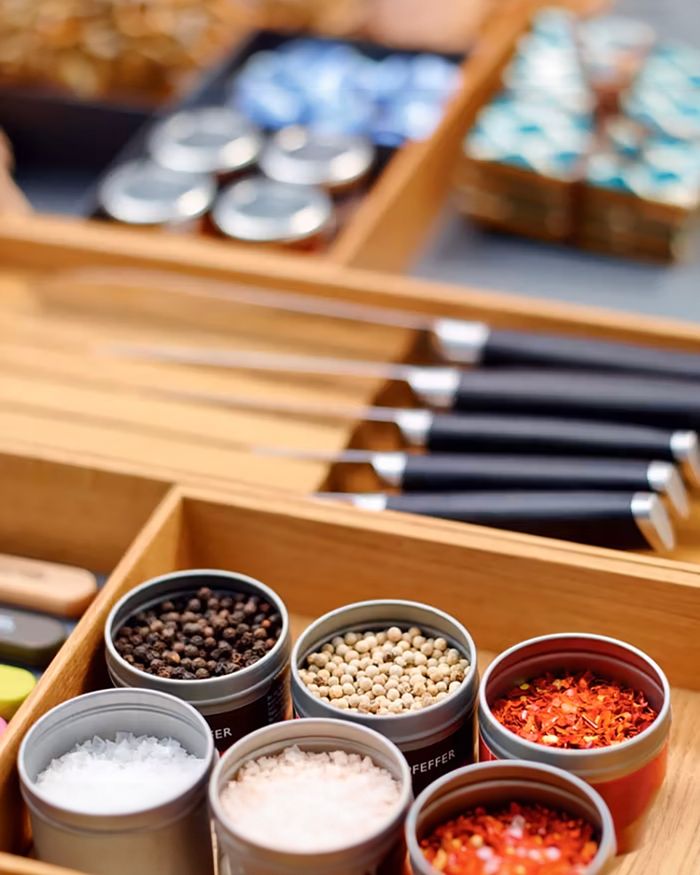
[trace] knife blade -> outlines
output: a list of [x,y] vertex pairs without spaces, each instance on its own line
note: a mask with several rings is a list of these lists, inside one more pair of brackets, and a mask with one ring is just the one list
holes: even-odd
[[455,367],[421,366],[407,364],[272,353],[257,351],[178,346],[160,346],[129,344],[114,344],[96,348],[97,352],[131,358],[213,367],[286,373],[380,379],[405,383],[422,403],[431,407],[485,413],[519,413],[586,418],[598,421],[629,422],[679,429],[700,430],[700,389],[690,383],[597,372],[506,369],[466,371]]
[[692,431],[661,429],[631,424],[614,424],[546,417],[488,414],[444,414],[421,408],[366,407],[345,405],[292,402],[232,394],[182,390],[148,388],[148,392],[171,398],[238,409],[302,417],[386,423],[396,426],[404,444],[409,447],[423,448],[433,453],[510,453],[520,455],[550,454],[554,456],[577,456],[637,459],[655,459],[676,463],[691,486],[700,486],[700,451],[697,433]]
[[645,492],[544,492],[446,493],[425,493],[390,495],[382,493],[320,493],[316,496],[323,500],[338,500],[369,511],[390,510],[439,518],[618,549],[637,549],[650,547],[660,552],[668,552],[675,547],[675,535],[672,523],[659,497]]
[[[205,300],[221,300],[248,306],[425,332],[438,359],[462,365],[530,366],[630,372],[688,380],[700,380],[700,354],[631,343],[601,340],[549,332],[503,329],[481,321],[435,316],[421,312],[363,304],[318,296],[237,285],[206,278],[191,279],[167,272],[109,268],[81,270],[40,285],[48,293],[69,283],[71,300],[75,301],[75,289],[81,282],[92,287],[101,283],[142,289],[144,285]],[[94,295],[85,295],[85,301],[94,300]]]
[[368,464],[383,484],[398,488],[405,492],[454,492],[520,490],[558,490],[645,491],[656,492],[665,498],[675,514],[681,517],[689,516],[688,497],[678,472],[672,464],[666,462],[577,458],[557,459],[551,457],[482,455],[419,454],[352,449],[338,452],[296,450],[288,448],[260,447],[254,451],[260,455],[315,461],[326,461],[331,464]]

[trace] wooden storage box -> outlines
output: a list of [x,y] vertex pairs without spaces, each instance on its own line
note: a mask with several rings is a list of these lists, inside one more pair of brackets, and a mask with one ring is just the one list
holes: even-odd
[[[0,872],[4,875],[43,875],[55,870],[15,854],[29,849],[15,767],[18,746],[28,727],[52,706],[86,690],[107,686],[102,639],[104,621],[113,602],[129,589],[154,575],[191,567],[215,567],[238,570],[259,578],[275,588],[289,606],[297,633],[310,619],[330,609],[362,598],[393,597],[425,600],[457,616],[472,631],[485,664],[492,652],[531,635],[562,630],[585,630],[616,635],[651,651],[673,678],[697,689],[700,684],[683,614],[691,611],[673,592],[634,575],[634,563],[628,563],[627,573],[602,566],[588,570],[585,583],[547,552],[530,545],[530,564],[526,566],[505,537],[438,521],[427,522],[390,514],[373,518],[352,510],[242,486],[231,496],[201,489],[170,489],[149,517],[149,513],[167,484],[95,467],[88,468],[3,454],[0,459],[3,481],[12,484],[20,514],[0,514],[0,545],[5,549],[114,569],[110,579],[0,740],[0,849]],[[675,688],[670,774],[654,811],[645,848],[618,861],[615,875],[691,875],[700,852],[700,809],[697,804],[700,761],[695,729],[700,715],[700,692]],[[128,543],[141,523],[142,527],[129,548]],[[685,637],[687,648],[677,647]]]

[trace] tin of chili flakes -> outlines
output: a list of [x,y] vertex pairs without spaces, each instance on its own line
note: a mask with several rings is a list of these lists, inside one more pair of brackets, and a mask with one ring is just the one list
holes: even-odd
[[[514,646],[497,657],[485,673],[479,701],[479,760],[525,759],[560,767],[584,779],[600,793],[610,808],[615,825],[619,849],[625,852],[640,844],[644,820],[665,778],[670,717],[670,686],[660,667],[641,651],[621,641],[596,635],[565,633],[532,639]],[[546,731],[552,724],[552,713],[534,722],[521,714],[509,715],[509,729],[500,722],[493,709],[503,718],[503,702],[516,686],[524,686],[523,695],[528,702],[529,682],[538,678],[545,689],[557,679],[564,689],[581,682],[580,698],[590,694],[590,685],[602,684],[600,695],[620,694],[625,703],[636,703],[636,710],[621,712],[621,722],[628,732],[615,729],[610,714],[601,711],[606,730],[602,733],[594,720],[586,739],[580,730],[569,735]],[[526,737],[516,734],[520,727]]]
[[406,836],[413,875],[426,875],[439,871],[452,875],[485,875],[489,873],[528,875],[599,875],[608,871],[615,854],[614,825],[609,811],[599,794],[583,781],[557,768],[514,760],[479,764],[458,770],[434,782],[416,800],[406,821]]

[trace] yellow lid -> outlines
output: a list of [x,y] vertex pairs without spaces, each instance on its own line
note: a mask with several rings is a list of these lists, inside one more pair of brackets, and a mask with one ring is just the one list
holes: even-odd
[[33,674],[26,669],[0,664],[0,717],[9,720],[14,714],[35,686],[36,680]]

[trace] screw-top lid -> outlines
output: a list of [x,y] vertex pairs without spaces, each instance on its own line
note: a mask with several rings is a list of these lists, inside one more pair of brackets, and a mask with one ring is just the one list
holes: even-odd
[[230,237],[249,242],[277,242],[301,240],[312,236],[330,226],[333,215],[332,202],[326,193],[320,189],[309,186],[287,184],[260,177],[255,177],[232,184],[220,195],[212,211],[212,220],[222,233]]
[[216,188],[213,178],[203,174],[181,173],[163,168],[149,159],[138,159],[119,166],[108,174],[100,185],[98,196],[101,207],[110,217],[125,223],[141,225],[155,225],[181,222],[199,217],[208,210],[214,199]]
[[203,173],[216,173],[236,171],[248,167],[258,159],[263,143],[263,135],[246,117],[226,107],[202,107],[173,114],[155,125],[148,138],[148,149],[152,158],[163,167],[180,172]]
[[261,155],[260,162],[261,169],[270,178],[280,182],[307,185],[319,185],[331,190],[348,185],[364,177],[370,169],[375,159],[375,148],[367,138],[347,134],[316,131],[299,126],[291,126],[281,130],[274,135]]

